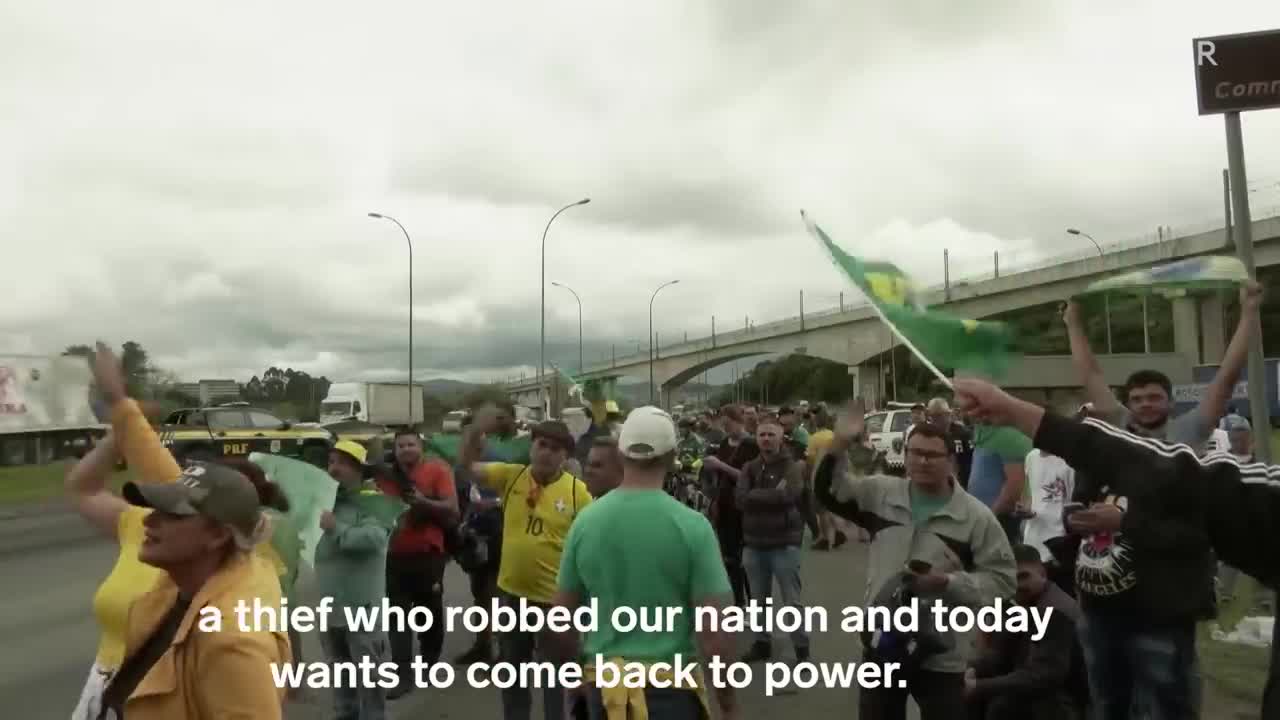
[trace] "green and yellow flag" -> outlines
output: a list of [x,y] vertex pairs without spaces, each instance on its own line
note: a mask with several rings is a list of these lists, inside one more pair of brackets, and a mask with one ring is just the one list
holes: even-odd
[[1005,323],[958,318],[944,312],[926,308],[919,299],[916,287],[907,275],[891,263],[867,260],[847,254],[802,211],[802,216],[810,233],[816,237],[829,254],[833,262],[866,297],[885,323],[905,345],[941,379],[946,381],[943,370],[960,370],[974,372],[995,379],[1002,377],[1016,353],[1014,334]]
[[280,487],[290,504],[289,512],[274,516],[272,545],[286,568],[281,581],[287,591],[291,588],[299,573],[300,566],[314,567],[315,550],[322,532],[319,526],[319,517],[325,510],[332,510],[338,484],[324,471],[308,463],[278,455],[254,452],[247,458],[262,469],[269,479]]
[[1171,298],[1237,288],[1249,281],[1249,275],[1242,261],[1235,257],[1227,256],[1203,256],[1189,258],[1151,268],[1139,269],[1099,280],[1086,287],[1078,296],[1084,296],[1117,292],[1129,294],[1156,294]]

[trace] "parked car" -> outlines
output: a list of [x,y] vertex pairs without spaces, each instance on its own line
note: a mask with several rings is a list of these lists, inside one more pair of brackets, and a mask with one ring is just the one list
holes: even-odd
[[446,433],[460,433],[462,429],[462,425],[468,414],[467,410],[457,410],[449,412],[445,415],[442,421],[442,431]]
[[893,472],[905,472],[905,432],[911,425],[911,411],[909,407],[890,409],[865,415],[865,428],[872,445],[883,454],[886,469]]

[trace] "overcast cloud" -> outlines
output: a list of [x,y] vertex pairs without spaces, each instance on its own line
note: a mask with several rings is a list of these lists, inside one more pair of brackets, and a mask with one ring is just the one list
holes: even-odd
[[[583,300],[587,363],[645,341],[652,288],[679,277],[657,300],[656,329],[665,341],[729,328],[796,315],[801,287],[809,310],[834,306],[845,286],[804,231],[797,210],[805,207],[849,250],[891,259],[924,282],[941,280],[943,248],[953,256],[953,279],[987,271],[997,249],[1004,269],[1083,242],[1062,232],[1074,224],[1107,243],[1220,217],[1223,120],[1196,115],[1190,44],[1194,37],[1275,27],[1275,0],[1206,3],[985,1],[974,3],[726,0],[640,3],[607,1],[588,3],[222,3],[207,7],[157,2],[98,4],[7,3],[0,11],[0,223],[9,300],[0,307],[0,352],[53,353],[77,342],[138,340],[165,367],[188,379],[249,376],[275,363],[343,380],[401,376],[407,364],[407,252],[396,226],[365,217],[370,210],[395,215],[414,235],[416,375],[481,380],[529,371],[538,363],[539,238],[554,210],[587,195],[593,202],[560,215],[547,240],[547,276],[575,288]],[[1279,110],[1246,114],[1244,124],[1255,216],[1280,206],[1280,114]],[[577,305],[566,291],[547,285],[548,359],[571,368],[577,361]]]

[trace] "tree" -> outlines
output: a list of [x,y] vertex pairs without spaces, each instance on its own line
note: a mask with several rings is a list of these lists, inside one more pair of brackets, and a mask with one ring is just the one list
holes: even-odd
[[120,358],[127,388],[131,396],[140,397],[148,384],[152,369],[147,352],[137,341],[128,341],[123,344]]
[[254,375],[249,382],[241,386],[241,395],[243,399],[249,402],[259,402],[265,398],[265,390],[262,382],[257,375]]
[[62,354],[64,356],[71,356],[88,358],[92,356],[94,351],[89,345],[76,344],[67,347]]
[[[845,365],[806,355],[793,354],[776,359],[763,361],[747,372],[739,381],[739,387],[749,402],[763,402],[767,398],[769,405],[779,405],[796,402],[800,400],[838,402],[845,400],[852,395],[852,386]],[[719,393],[713,402],[717,405],[733,401],[735,397],[735,387],[730,385]]]
[[294,414],[304,421],[318,420],[320,403],[326,398],[331,382],[325,377],[314,378],[307,373],[289,368],[281,369],[274,366],[267,369],[261,376],[255,375],[240,387],[241,397],[248,402],[276,407],[282,414]]

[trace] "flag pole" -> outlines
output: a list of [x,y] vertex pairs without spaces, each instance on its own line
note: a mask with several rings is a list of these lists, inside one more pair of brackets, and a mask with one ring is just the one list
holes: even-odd
[[950,390],[954,390],[952,382],[908,340],[900,333],[897,329],[884,315],[876,304],[868,298],[869,303],[886,327],[888,327],[895,337],[917,357],[927,369],[931,371],[936,377],[941,382]]
[[[955,390],[952,382],[904,336],[899,332],[895,325],[888,320],[875,301],[867,297],[868,303],[883,323],[901,343],[921,361],[924,366],[934,374],[936,378],[950,390]],[[816,226],[802,208],[801,214],[806,226],[812,234],[820,233]],[[856,283],[851,283],[865,298],[866,296]]]

